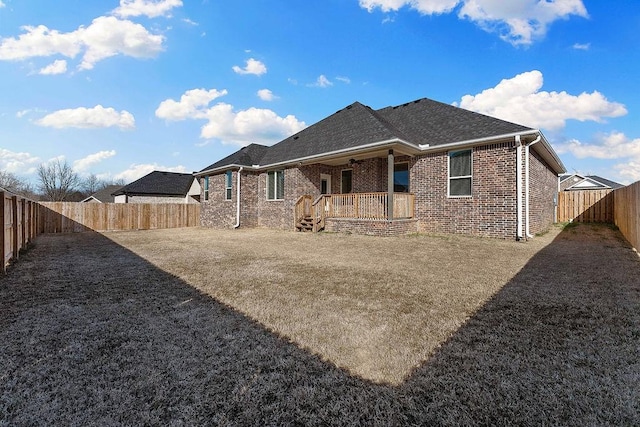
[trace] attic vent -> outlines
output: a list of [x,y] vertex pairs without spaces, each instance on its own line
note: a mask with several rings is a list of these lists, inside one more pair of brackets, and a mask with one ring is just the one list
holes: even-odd
[[293,137],[294,140],[296,140],[300,137],[296,135],[296,136]]

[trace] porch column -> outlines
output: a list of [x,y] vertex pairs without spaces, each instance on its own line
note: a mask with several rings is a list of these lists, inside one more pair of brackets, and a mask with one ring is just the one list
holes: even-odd
[[387,220],[393,220],[393,210],[394,202],[393,198],[394,192],[394,153],[392,148],[388,152],[388,186],[387,209]]

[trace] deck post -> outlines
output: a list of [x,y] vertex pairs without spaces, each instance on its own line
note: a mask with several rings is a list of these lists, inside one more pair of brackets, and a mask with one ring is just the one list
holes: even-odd
[[393,208],[394,204],[393,196],[394,194],[394,153],[392,148],[388,152],[388,183],[387,212],[387,218],[389,221],[393,220],[394,216]]

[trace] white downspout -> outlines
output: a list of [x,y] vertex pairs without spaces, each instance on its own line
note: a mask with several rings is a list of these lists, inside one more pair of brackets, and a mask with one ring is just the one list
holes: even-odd
[[236,206],[236,222],[234,226],[234,230],[240,226],[240,207],[241,203],[240,199],[241,191],[240,192],[241,186],[241,173],[243,170],[243,166],[241,166],[238,171],[237,173]]
[[523,205],[522,194],[522,144],[520,135],[515,135],[515,141],[517,145],[516,153],[517,157],[516,162],[517,198],[517,240],[521,240],[523,237],[523,230],[522,217]]
[[529,158],[530,154],[530,147],[537,143],[542,139],[540,133],[535,140],[525,146],[525,224],[525,231],[527,238],[533,238],[534,236],[530,234],[530,181],[530,173],[529,168],[530,162]]

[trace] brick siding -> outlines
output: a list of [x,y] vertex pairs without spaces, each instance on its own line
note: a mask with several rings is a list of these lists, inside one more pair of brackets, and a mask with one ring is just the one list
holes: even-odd
[[[448,198],[448,152],[430,153],[415,157],[396,157],[395,162],[409,162],[410,190],[416,197],[415,220],[406,221],[327,220],[326,230],[359,232],[378,235],[401,234],[415,232],[457,233],[500,238],[515,239],[517,234],[516,147],[515,141],[472,148],[472,195],[468,197]],[[294,206],[301,195],[308,194],[315,198],[320,195],[321,174],[331,175],[331,193],[340,193],[342,169],[353,170],[353,192],[387,192],[387,162],[386,158],[374,158],[355,163],[332,166],[317,164],[284,169],[284,200],[266,200],[267,172],[242,172],[241,227],[264,227],[288,230],[294,230]],[[557,187],[557,177],[532,148],[530,159],[530,232],[535,233],[543,231],[553,222],[554,209],[553,202]],[[205,202],[202,194],[202,226],[229,228],[235,224],[237,171],[233,171],[232,201],[224,201],[224,173],[210,176],[210,200]],[[524,181],[524,160],[523,156],[523,177]]]

